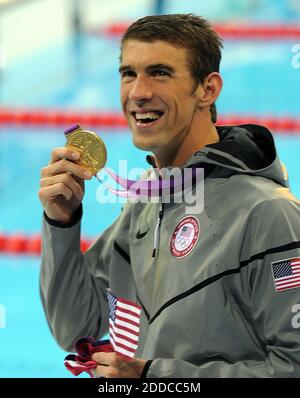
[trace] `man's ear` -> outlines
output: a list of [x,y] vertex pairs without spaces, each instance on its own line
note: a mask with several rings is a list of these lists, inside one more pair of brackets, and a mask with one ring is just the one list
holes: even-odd
[[221,78],[220,74],[216,72],[212,72],[205,78],[203,83],[202,84],[200,83],[194,93],[198,100],[199,105],[201,108],[204,107],[212,105],[217,99],[221,91],[223,84],[222,78]]

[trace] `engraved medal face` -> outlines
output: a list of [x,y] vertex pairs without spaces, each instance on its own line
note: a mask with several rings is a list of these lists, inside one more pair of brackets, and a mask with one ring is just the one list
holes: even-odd
[[77,163],[83,167],[87,169],[94,175],[101,169],[103,168],[106,162],[107,158],[107,154],[105,145],[101,138],[91,131],[83,130],[79,126],[74,130],[68,131],[65,133],[67,140],[66,147],[73,148],[79,152],[80,152],[80,159]]

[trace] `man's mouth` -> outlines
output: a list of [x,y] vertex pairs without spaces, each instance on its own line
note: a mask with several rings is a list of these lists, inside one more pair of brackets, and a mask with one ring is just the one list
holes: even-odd
[[152,125],[156,122],[162,117],[163,113],[164,112],[158,111],[151,111],[147,112],[132,112],[132,114],[136,121],[137,126],[148,126]]

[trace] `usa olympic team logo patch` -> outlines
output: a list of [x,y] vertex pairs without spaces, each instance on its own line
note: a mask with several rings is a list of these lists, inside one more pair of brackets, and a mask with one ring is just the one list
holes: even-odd
[[198,220],[195,217],[189,216],[181,220],[173,232],[172,237],[170,243],[170,249],[173,256],[180,258],[187,256],[193,249],[197,242],[199,235],[200,229]]

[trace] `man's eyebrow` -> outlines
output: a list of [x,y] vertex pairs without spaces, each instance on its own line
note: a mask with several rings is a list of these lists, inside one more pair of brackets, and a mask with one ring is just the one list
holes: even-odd
[[170,73],[175,73],[175,69],[171,66],[166,64],[159,63],[157,64],[153,64],[146,67],[147,72],[152,71],[156,69],[162,69]]
[[119,73],[121,73],[126,70],[132,70],[132,67],[129,65],[121,65],[119,68]]
[[[157,64],[152,64],[147,66],[146,69],[147,72],[150,72],[156,69],[162,69],[170,73],[175,73],[175,69],[171,66],[166,64],[159,63]],[[132,66],[128,65],[121,65],[119,68],[119,73],[121,73],[128,70],[132,70],[134,69]]]

